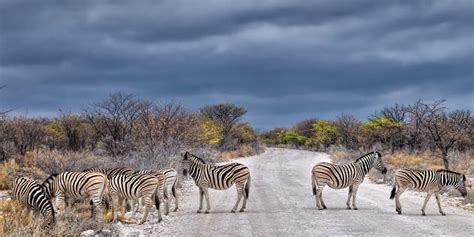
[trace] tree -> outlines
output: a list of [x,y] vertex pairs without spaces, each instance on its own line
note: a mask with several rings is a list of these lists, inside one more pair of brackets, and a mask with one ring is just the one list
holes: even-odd
[[336,125],[338,135],[339,143],[350,149],[359,149],[360,143],[360,128],[361,124],[354,116],[346,114],[342,114],[338,116],[335,122],[335,127]]
[[402,126],[400,122],[394,121],[390,118],[386,117],[371,117],[367,123],[363,124],[362,129],[367,140],[366,144],[372,145],[377,142],[381,142],[384,145],[389,145],[393,154],[394,151],[394,139],[397,133],[401,130]]
[[282,138],[282,134],[286,133],[287,129],[283,128],[275,128],[273,129],[259,134],[259,138],[266,144],[270,146],[279,145],[277,144],[282,144],[285,142],[280,138]]
[[280,139],[286,144],[292,145],[295,146],[300,146],[305,145],[305,144],[308,139],[308,138],[299,134],[294,130],[289,130],[284,133],[280,134]]
[[316,134],[316,136],[315,140],[316,144],[320,146],[327,147],[332,144],[335,144],[337,141],[337,128],[332,122],[324,120],[318,120],[313,124],[313,128]]
[[84,116],[93,128],[100,139],[104,144],[107,152],[114,157],[120,156],[125,154],[133,148],[131,141],[131,136],[134,130],[137,119],[142,115],[144,110],[150,104],[136,98],[130,94],[116,93],[110,95],[106,100],[96,103],[88,105],[83,112]]
[[234,104],[218,104],[206,106],[200,109],[201,114],[206,117],[215,122],[222,127],[222,139],[219,144],[219,147],[223,149],[230,149],[234,148],[232,143],[234,143],[232,140],[232,130],[241,117],[248,111],[243,107],[238,106]]
[[407,109],[413,121],[420,125],[424,134],[440,152],[445,168],[449,170],[449,161],[448,154],[462,139],[465,134],[472,134],[472,119],[471,112],[467,110],[457,110],[447,113],[444,106],[443,107],[444,100],[436,101],[431,104],[424,104],[420,99],[416,104],[411,106]]

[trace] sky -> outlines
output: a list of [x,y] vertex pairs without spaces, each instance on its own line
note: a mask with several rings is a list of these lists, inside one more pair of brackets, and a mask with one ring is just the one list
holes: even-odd
[[259,130],[266,130],[276,127],[289,127],[305,118],[333,119],[342,113],[351,114],[363,121],[384,107],[398,103],[409,104],[421,99],[426,102],[446,98],[448,109],[474,109],[474,4],[473,0],[403,1],[365,0],[355,1],[330,0],[318,1],[241,0],[237,1],[211,0],[133,0],[83,0],[79,1],[41,0],[0,0],[0,84],[5,86],[0,92],[0,108],[15,108],[14,115],[40,116],[55,116],[59,110],[78,112],[87,104],[104,99],[111,93],[118,92],[132,93],[141,98],[158,102],[177,101],[194,111],[207,104],[234,103],[247,108],[248,112],[243,119]]

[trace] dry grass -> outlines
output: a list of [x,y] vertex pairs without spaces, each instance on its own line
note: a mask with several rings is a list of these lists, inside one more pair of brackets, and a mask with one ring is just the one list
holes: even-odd
[[0,190],[2,190],[9,189],[11,185],[16,177],[16,174],[19,169],[19,165],[13,159],[11,160],[3,162],[5,163],[0,164]]
[[14,233],[18,229],[28,225],[31,223],[31,216],[27,213],[22,211],[22,207],[18,201],[8,200],[0,200],[0,236],[8,235]]
[[239,157],[245,157],[250,156],[258,154],[257,153],[253,147],[249,145],[245,144],[246,145],[240,145],[239,148],[233,151],[226,151],[221,153],[221,159],[224,160],[230,160]]
[[[79,203],[73,208],[68,210],[60,215],[56,216],[56,223],[54,227],[51,231],[47,231],[40,228],[41,222],[40,220],[32,220],[30,213],[22,213],[21,205],[17,201],[7,200],[0,200],[0,236],[43,236],[47,235],[60,236],[77,236],[81,233],[87,230],[100,230],[108,227],[111,217],[110,212],[104,215],[104,221],[98,221],[90,218],[90,208],[87,202]],[[39,214],[38,217],[42,219]]]
[[395,153],[391,154],[384,155],[384,161],[389,165],[394,168],[401,168],[424,169],[430,169],[435,170],[444,168],[442,159],[436,157],[433,153],[429,152],[417,153],[411,153],[403,151],[396,151]]

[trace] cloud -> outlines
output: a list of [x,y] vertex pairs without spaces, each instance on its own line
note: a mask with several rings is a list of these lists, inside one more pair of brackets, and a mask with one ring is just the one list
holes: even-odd
[[397,102],[410,103],[420,98],[428,100],[446,98],[451,108],[473,109],[473,70],[474,48],[471,22],[474,16],[471,1],[435,1],[431,2],[363,1],[231,1],[200,1],[199,5],[192,1],[179,0],[169,1],[58,1],[47,0],[39,2],[30,0],[0,1],[0,83],[8,86],[0,92],[0,107],[20,107],[19,113],[50,116],[60,109],[79,111],[82,105],[104,98],[115,90],[134,93],[144,98],[159,100],[177,99],[194,109],[209,103],[231,102],[247,106],[249,113],[245,118],[258,128],[266,129],[278,126],[291,126],[295,121],[308,117],[331,118],[342,112],[355,114],[358,118],[364,118],[386,105]]

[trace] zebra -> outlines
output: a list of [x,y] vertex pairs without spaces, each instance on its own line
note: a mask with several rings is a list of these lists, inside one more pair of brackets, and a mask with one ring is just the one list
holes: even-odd
[[[169,194],[171,193],[172,196],[175,201],[175,207],[173,211],[175,212],[179,209],[179,204],[177,195],[176,191],[176,187],[178,183],[178,174],[176,170],[172,168],[167,168],[163,169],[157,170],[165,175],[165,187],[164,194],[167,199],[168,197],[168,205],[169,207],[170,198]],[[135,174],[151,174],[157,171],[149,170],[140,170],[135,172]]]
[[382,160],[382,155],[378,152],[374,151],[364,155],[351,163],[342,165],[338,165],[325,162],[317,163],[312,169],[312,187],[316,202],[316,206],[320,210],[327,208],[322,198],[322,194],[323,188],[327,185],[332,188],[335,189],[349,188],[348,197],[346,204],[348,209],[351,209],[350,202],[352,196],[352,207],[355,211],[358,209],[356,205],[356,199],[358,188],[371,168],[375,167],[378,170],[384,174],[388,171]]
[[59,214],[59,207],[64,198],[81,199],[89,198],[91,206],[91,217],[96,217],[96,208],[102,210],[104,197],[108,197],[108,179],[106,175],[101,173],[71,172],[62,172],[64,173],[50,175],[42,184],[45,191],[48,197],[52,198],[56,197],[55,209]]
[[134,169],[133,169],[129,167],[121,167],[109,168],[105,168],[93,167],[95,168],[91,168],[83,170],[83,172],[97,172],[101,173],[106,174],[109,179],[116,175],[121,174],[125,175],[126,174],[132,174],[135,172]]
[[220,165],[209,164],[205,163],[202,159],[188,152],[186,152],[182,154],[183,160],[183,175],[186,176],[188,172],[194,180],[196,185],[199,187],[200,201],[200,205],[197,213],[201,213],[203,202],[203,195],[206,198],[207,206],[205,213],[209,213],[210,209],[209,195],[208,190],[210,188],[220,190],[228,189],[235,183],[238,195],[237,200],[231,212],[235,212],[242,197],[244,197],[242,206],[239,212],[244,212],[246,208],[246,203],[249,196],[251,178],[249,168],[243,164],[237,163],[232,163]]
[[[110,192],[112,199],[112,203],[114,204],[114,200],[118,200],[119,206],[123,214],[123,204],[124,199],[130,200],[134,200],[142,198],[145,206],[145,212],[141,221],[137,224],[142,224],[146,221],[150,207],[152,206],[153,200],[158,211],[158,221],[159,223],[162,219],[160,208],[160,200],[163,198],[158,189],[159,185],[164,182],[164,177],[161,180],[154,175],[144,174],[134,174],[132,175],[117,175],[111,178],[109,185],[110,185]],[[117,221],[117,212],[115,212],[114,207],[116,205],[112,205],[113,222]]]
[[43,216],[44,220],[42,224],[41,223],[41,228],[46,229],[50,229],[54,226],[55,222],[55,218],[53,206],[50,200],[44,191],[42,186],[35,181],[29,178],[24,177],[20,177],[15,180],[11,193],[13,200],[18,200],[21,204],[23,206],[23,210],[30,210],[37,214],[38,212]]
[[[158,194],[161,198],[160,197],[160,202],[162,202],[165,208],[165,215],[168,215],[169,213],[168,189],[166,177],[165,173],[161,171],[145,170],[139,170],[141,171],[136,171],[135,174],[145,174],[152,175],[159,179]],[[141,209],[142,205],[142,197],[138,199],[138,208],[135,208],[135,204],[134,206],[136,200],[130,199],[129,201],[131,209],[132,207],[132,212],[134,213],[139,209]]]
[[426,170],[404,169],[398,169],[394,175],[393,190],[392,188],[390,199],[395,198],[396,207],[396,211],[398,214],[402,214],[402,208],[399,199],[401,195],[407,188],[415,191],[427,193],[422,209],[422,215],[425,216],[425,207],[431,196],[434,192],[439,209],[440,214],[444,216],[446,215],[441,209],[439,193],[448,187],[454,187],[461,193],[463,197],[467,196],[467,191],[465,186],[466,176],[457,172],[446,170]]
[[[121,167],[109,168],[105,168],[93,167],[95,168],[91,168],[83,170],[83,172],[96,172],[101,173],[107,175],[107,177],[109,180],[113,177],[120,174],[125,175],[129,174],[133,174],[135,172],[134,169],[133,169],[129,167]],[[105,205],[106,210],[108,210],[110,209],[110,205],[108,199],[106,198],[103,199],[105,200],[102,200]]]

